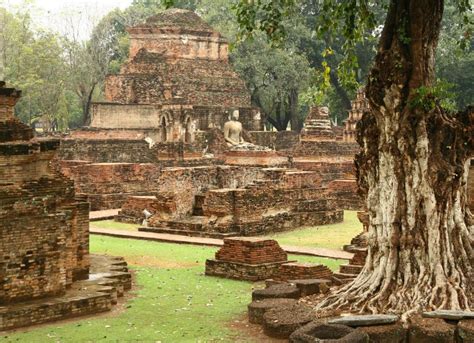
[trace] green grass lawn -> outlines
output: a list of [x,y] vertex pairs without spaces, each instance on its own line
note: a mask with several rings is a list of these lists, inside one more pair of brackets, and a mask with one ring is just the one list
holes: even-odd
[[357,217],[357,212],[353,211],[344,211],[344,221],[341,223],[329,225],[324,225],[316,227],[310,227],[271,235],[270,237],[277,240],[282,245],[286,245],[312,247],[321,247],[341,250],[344,244],[349,244],[351,239],[363,230],[362,224],[360,222]]
[[[122,239],[92,235],[90,241],[91,252],[125,257],[135,272],[136,278],[135,296],[126,303],[124,311],[116,314],[109,314],[61,323],[54,323],[36,328],[24,329],[27,331],[3,335],[3,341],[8,342],[170,342],[252,342],[251,338],[229,328],[229,323],[245,314],[247,306],[251,299],[252,283],[204,276],[204,263],[207,258],[212,258],[217,248],[173,244]],[[305,256],[294,256],[290,255],[288,259],[296,259],[302,262],[324,263],[332,269],[337,269],[341,261]]]
[[136,224],[132,224],[117,222],[113,220],[102,220],[100,221],[92,221],[90,222],[90,226],[104,229],[115,229],[133,231],[137,231],[140,225]]
[[[271,235],[269,237],[277,240],[282,245],[313,247],[321,247],[341,250],[344,244],[349,244],[351,239],[363,230],[362,225],[358,219],[356,211],[345,211],[344,216],[344,221],[341,223],[328,225],[324,225],[316,227],[308,227]],[[129,230],[136,231],[139,225],[122,223],[110,220],[99,221],[91,222],[91,226],[99,228]]]

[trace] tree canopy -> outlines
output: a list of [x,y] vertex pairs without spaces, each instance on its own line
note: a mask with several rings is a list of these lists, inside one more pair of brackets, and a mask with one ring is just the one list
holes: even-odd
[[[29,124],[43,118],[53,127],[60,130],[85,124],[90,120],[90,103],[94,100],[101,100],[105,76],[109,73],[117,73],[128,57],[129,40],[125,28],[144,21],[148,17],[170,5],[195,11],[227,37],[231,45],[230,59],[235,69],[245,81],[251,93],[253,105],[261,107],[270,125],[284,131],[290,125],[299,130],[310,105],[328,105],[334,122],[341,124],[346,117],[355,90],[362,85],[370,69],[389,2],[351,1],[288,0],[270,1],[182,0],[176,1],[134,0],[131,6],[123,10],[117,9],[110,12],[97,23],[89,40],[78,39],[78,28],[67,22],[74,34],[59,34],[37,29],[31,25],[30,7],[25,6],[23,11],[12,12],[2,9],[3,35],[2,57],[7,81],[25,92],[17,110],[19,117]],[[461,108],[474,100],[474,89],[468,71],[473,65],[472,39],[462,24],[465,17],[453,15],[465,5],[464,1],[448,2],[437,58],[437,67],[441,88],[451,97],[447,103],[453,108]],[[57,90],[50,89],[46,99],[39,87],[46,82],[55,85]],[[462,36],[463,50],[458,41]]]

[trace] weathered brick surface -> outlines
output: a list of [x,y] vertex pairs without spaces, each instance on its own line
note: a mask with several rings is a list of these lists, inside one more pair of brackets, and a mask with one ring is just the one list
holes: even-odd
[[144,164],[122,163],[86,163],[65,161],[61,161],[62,169],[68,176],[74,180],[76,193],[87,194],[92,210],[98,210],[116,208],[120,208],[129,195],[151,195],[158,189],[155,181],[160,177],[161,169],[158,165],[149,163]]
[[253,265],[235,262],[230,262],[208,259],[206,262],[206,266],[205,274],[209,276],[215,276],[239,280],[256,281],[261,281],[273,277],[278,270],[282,262],[259,264]]
[[27,128],[13,117],[13,107],[21,93],[5,87],[0,81],[0,127],[22,134],[9,134],[4,130],[0,144],[0,162],[3,166],[0,170],[0,280],[0,305],[48,296],[62,294],[69,285],[76,279],[87,277],[89,265],[88,254],[88,204],[81,199],[76,199],[73,183],[55,170],[50,163],[59,144],[58,139],[34,139],[32,130]]
[[304,263],[296,262],[291,263],[287,263],[280,265],[278,272],[274,275],[273,279],[285,281],[289,280],[304,279],[330,279],[333,274],[331,270],[327,267],[323,265],[319,264]]
[[299,144],[295,148],[293,155],[296,157],[304,157],[309,156],[315,158],[315,157],[324,158],[332,158],[336,161],[343,161],[348,160],[353,161],[355,154],[359,152],[359,147],[357,143],[349,142],[323,141],[309,141],[301,140]]
[[344,209],[349,210],[359,210],[364,208],[364,205],[362,197],[358,195],[358,187],[356,179],[347,179],[345,180],[338,180],[330,181],[327,185],[327,191],[338,206]]
[[287,262],[287,254],[279,245],[275,240],[253,237],[254,238],[244,237],[224,238],[224,244],[215,255],[215,259],[206,261],[206,275],[210,275],[235,279],[244,280],[257,281],[272,278],[279,269],[280,264]]
[[[208,166],[204,167],[194,167],[186,168],[182,167],[172,168],[164,168],[157,182],[158,191],[155,195],[161,199],[166,199],[166,207],[160,211],[153,214],[157,215],[150,219],[150,225],[157,224],[164,219],[169,220],[182,218],[193,213],[195,202],[195,197],[212,189],[222,189],[243,187],[262,175],[261,168],[251,168],[224,166]],[[225,206],[225,202],[217,205],[221,207]]]
[[146,209],[148,212],[153,213],[165,211],[167,210],[166,201],[162,202],[155,196],[129,196],[116,217],[116,220],[122,222],[135,223],[140,224],[145,218],[143,211]]
[[[106,103],[97,103],[92,105],[92,128],[156,129],[154,140],[160,142],[193,142],[196,130],[207,130],[214,127],[222,127],[232,109],[238,108],[244,128],[248,130],[262,130],[261,116],[257,108],[251,108],[250,95],[244,83],[232,69],[228,62],[228,43],[222,36],[208,25],[196,14],[190,11],[175,9],[171,9],[150,18],[143,24],[128,29],[130,36],[130,60],[122,66],[119,75],[110,75],[106,78],[105,87]],[[195,28],[190,28],[190,23],[196,23]]]
[[279,153],[275,151],[230,151],[225,154],[224,160],[227,165],[246,165],[250,166],[271,167],[285,167],[289,165],[289,159],[287,155],[282,153]]
[[[343,211],[336,208],[336,202],[328,199],[327,190],[321,187],[321,178],[317,173],[275,168],[266,168],[235,166],[215,166],[211,167],[177,168],[164,168],[158,182],[159,191],[154,194],[166,200],[166,205],[160,209],[156,208],[148,225],[152,227],[166,226],[176,229],[182,229],[188,231],[197,230],[201,232],[239,233],[247,236],[287,230],[295,227],[327,224],[342,221]],[[188,217],[194,214],[200,216],[199,225],[195,225],[198,221]]]
[[42,299],[37,299],[8,305],[4,307],[0,307],[0,331],[69,318],[85,315],[90,315],[110,310],[113,305],[117,303],[117,297],[123,296],[123,291],[131,289],[131,276],[128,270],[126,262],[119,258],[94,255],[91,258],[91,272],[94,277],[88,280],[83,280],[76,282],[61,295]]
[[249,133],[253,143],[257,145],[273,148],[278,151],[281,150],[287,150],[291,149],[296,146],[299,141],[299,133],[292,131],[250,131]]
[[215,258],[218,260],[230,262],[237,262],[251,264],[256,264],[287,261],[287,254],[278,244],[275,240],[253,237],[235,237],[224,239],[224,246],[216,253]]

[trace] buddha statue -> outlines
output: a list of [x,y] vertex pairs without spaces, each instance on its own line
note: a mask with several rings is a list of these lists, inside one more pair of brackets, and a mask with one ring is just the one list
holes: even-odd
[[228,147],[232,150],[242,150],[265,151],[271,151],[271,149],[248,142],[243,139],[242,132],[243,130],[242,123],[239,122],[239,110],[234,110],[231,115],[231,119],[225,123],[223,129],[224,133],[224,137]]
[[231,119],[224,124],[224,137],[226,141],[228,146],[231,147],[239,145],[245,143],[242,136],[242,125],[239,121],[239,110],[234,110],[231,115]]

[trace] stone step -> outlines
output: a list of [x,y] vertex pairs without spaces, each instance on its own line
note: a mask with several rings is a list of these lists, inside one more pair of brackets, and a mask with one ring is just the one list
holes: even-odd
[[235,237],[240,235],[239,233],[235,232],[222,233],[214,232],[199,231],[187,230],[172,229],[168,227],[140,227],[138,230],[142,232],[160,233],[169,234],[188,236],[193,237],[216,238],[221,239],[229,237]]
[[340,273],[348,274],[357,275],[360,273],[363,267],[364,266],[358,265],[347,264],[345,265],[341,265],[340,268]]
[[192,216],[178,220],[167,221],[163,221],[163,225],[176,230],[199,231],[203,231],[204,222],[207,218],[203,216]]
[[301,297],[301,292],[299,288],[295,285],[289,284],[282,284],[278,285],[274,285],[268,288],[255,290],[252,293],[252,301],[267,299],[272,298],[270,299],[281,298],[288,298],[297,299]]

